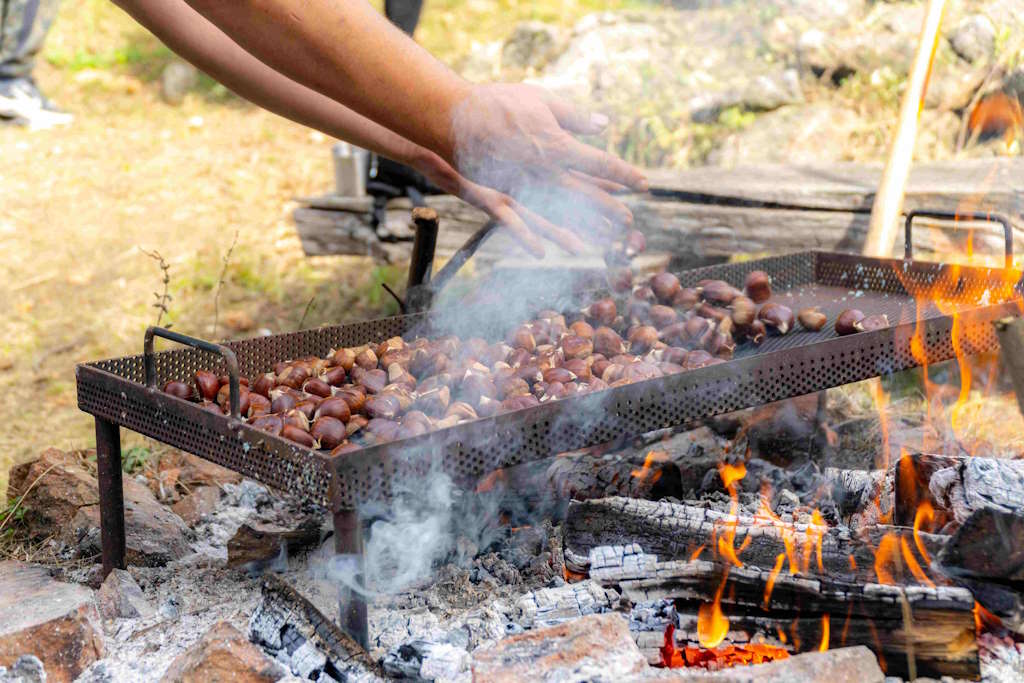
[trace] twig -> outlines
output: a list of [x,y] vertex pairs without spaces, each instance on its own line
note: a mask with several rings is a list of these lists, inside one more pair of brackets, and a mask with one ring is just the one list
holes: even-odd
[[222,269],[220,275],[215,296],[214,304],[215,308],[213,326],[213,338],[217,340],[217,334],[219,318],[219,298],[225,281],[230,260],[238,239],[239,232],[236,228],[232,242],[224,256]]
[[296,330],[302,330],[307,316],[312,307],[312,306],[316,299],[318,294],[314,292],[314,294],[307,303],[307,304],[301,317]]
[[[155,301],[153,307],[159,310],[156,325],[160,327],[164,314],[169,314],[168,305],[173,298],[169,293],[169,265],[160,253],[154,249],[152,253],[140,248],[143,254],[157,261],[162,273],[162,279],[163,289],[162,293],[154,292]],[[166,326],[170,328],[171,324]]]

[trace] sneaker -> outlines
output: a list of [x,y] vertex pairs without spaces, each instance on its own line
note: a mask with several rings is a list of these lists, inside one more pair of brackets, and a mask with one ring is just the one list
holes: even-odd
[[0,118],[19,125],[25,125],[31,128],[37,129],[69,124],[74,119],[71,114],[61,111],[41,93],[31,78],[0,79]]

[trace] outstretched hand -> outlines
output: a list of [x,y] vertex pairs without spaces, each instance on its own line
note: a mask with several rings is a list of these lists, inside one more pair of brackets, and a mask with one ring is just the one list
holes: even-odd
[[447,154],[459,175],[460,195],[484,209],[523,238],[524,244],[535,254],[543,253],[533,233],[543,235],[574,251],[583,245],[572,232],[609,238],[632,225],[632,215],[625,205],[609,193],[618,189],[647,190],[647,181],[638,169],[612,155],[577,140],[573,134],[597,134],[608,122],[599,114],[587,114],[541,88],[523,84],[473,85],[454,109],[450,149]]

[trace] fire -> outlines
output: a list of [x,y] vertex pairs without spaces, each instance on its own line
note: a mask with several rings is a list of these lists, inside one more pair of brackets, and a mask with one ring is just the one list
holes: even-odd
[[897,582],[891,570],[899,560],[899,544],[896,534],[890,532],[883,536],[875,552],[874,569],[878,582],[882,584],[895,585]]
[[926,501],[922,501],[917,508],[913,525],[913,533],[915,544],[922,558],[927,564],[931,564],[931,559],[924,546],[919,534],[920,529],[923,523],[927,523],[930,530],[930,525],[934,521],[935,513],[934,509],[930,502]]
[[991,631],[1002,628],[1002,623],[1001,619],[982,606],[981,604],[976,601],[973,611],[976,633],[978,635],[987,630]]
[[1024,124],[1024,113],[1018,100],[1002,92],[997,92],[983,97],[970,113],[968,124],[972,137],[983,136],[1001,136],[1009,151],[1014,141],[1022,138],[1022,124]]
[[661,475],[661,470],[651,472],[655,463],[661,463],[666,462],[669,458],[668,453],[663,451],[651,451],[646,454],[644,465],[639,469],[635,469],[631,471],[631,476],[643,481],[651,477],[650,483],[653,484],[657,482]]
[[743,645],[730,645],[713,648],[706,648],[687,646],[676,648],[674,640],[675,628],[674,624],[669,624],[664,632],[663,644],[659,649],[662,665],[671,668],[696,667],[711,669],[718,669],[732,666],[758,664],[788,658],[790,653],[784,648],[764,643],[750,643]]
[[778,553],[774,566],[766,582],[763,604],[766,609],[769,607],[771,594],[774,588],[775,583],[785,561],[785,553]]
[[724,486],[729,491],[730,495],[735,495],[735,483],[746,477],[746,468],[744,463],[740,463],[736,465],[725,463],[719,464],[719,472]]
[[918,582],[931,587],[935,585],[927,576],[914,556],[906,539],[901,537],[900,542],[900,547],[903,558],[911,573]]
[[829,648],[830,632],[830,614],[827,613],[822,616],[822,637],[817,650],[824,652]]
[[699,608],[697,621],[698,629],[698,639],[701,645],[706,648],[713,648],[721,643],[727,635],[729,627],[729,621],[722,611],[721,606],[721,599],[726,583],[728,572],[728,567],[723,576],[712,603],[702,603]]

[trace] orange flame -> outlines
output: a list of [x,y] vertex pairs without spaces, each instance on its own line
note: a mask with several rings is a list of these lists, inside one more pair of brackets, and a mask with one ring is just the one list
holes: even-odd
[[635,469],[631,471],[631,476],[642,481],[646,480],[650,475],[651,479],[650,484],[656,483],[662,474],[661,470],[652,471],[653,466],[657,463],[662,463],[668,461],[669,457],[668,453],[663,451],[651,451],[646,454],[643,466],[639,469]]
[[698,667],[712,669],[741,665],[758,664],[788,658],[789,652],[784,648],[764,643],[750,643],[743,645],[731,645],[710,649],[686,646],[681,649],[676,648],[674,640],[675,626],[670,623],[666,628],[662,645],[659,649],[662,665],[669,668]]
[[1001,619],[992,613],[975,600],[973,611],[976,633],[978,635],[987,630],[995,630],[1003,627]]
[[896,534],[891,532],[884,535],[880,541],[878,547],[875,552],[874,569],[878,582],[882,584],[895,585],[897,582],[891,571],[898,559],[899,544]]
[[712,603],[702,603],[699,608],[697,622],[699,643],[706,648],[713,648],[721,643],[727,635],[729,627],[729,621],[722,611],[721,606],[721,597],[725,587],[728,574],[728,570],[725,571]]
[[778,576],[781,571],[785,558],[785,553],[778,553],[774,566],[766,582],[763,604],[766,609],[769,607],[771,594]]
[[926,563],[930,565],[931,561],[930,557],[925,548],[919,534],[920,529],[923,523],[930,524],[934,521],[935,513],[934,508],[929,501],[922,501],[917,508],[913,525],[913,533],[915,544],[921,556]]
[[823,652],[829,648],[830,632],[830,614],[827,613],[822,616],[822,635],[818,650]]
[[900,544],[901,552],[905,562],[911,573],[918,582],[931,587],[935,585],[927,576],[913,555],[910,547],[905,538],[900,537]]

